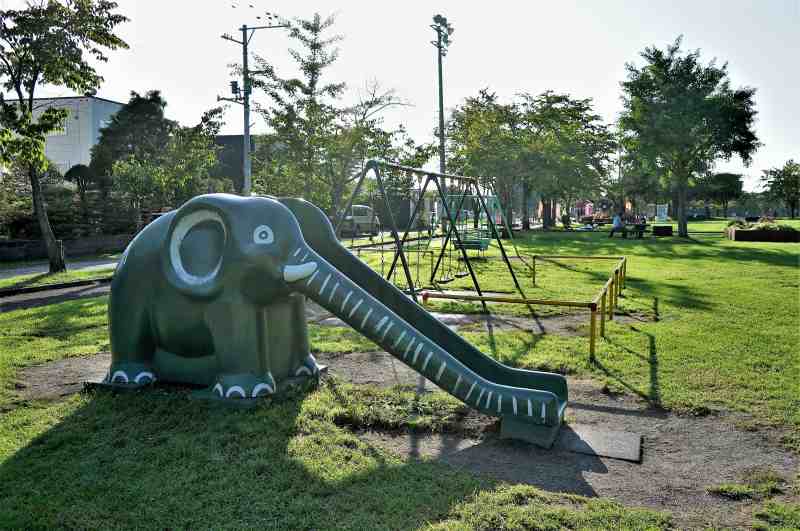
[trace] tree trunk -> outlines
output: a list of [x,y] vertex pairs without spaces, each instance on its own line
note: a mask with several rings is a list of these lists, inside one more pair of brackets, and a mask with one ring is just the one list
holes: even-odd
[[49,265],[49,272],[52,274],[66,271],[63,249],[59,241],[57,242],[48,218],[43,194],[37,173],[34,168],[29,168],[28,172],[31,185],[34,211],[38,221],[41,234],[47,250]]
[[728,201],[723,200],[722,202],[723,212],[723,218],[727,218],[728,216]]
[[686,182],[680,182],[677,187],[677,204],[678,226],[678,235],[681,237],[688,237],[687,211],[686,206],[687,199],[686,194]]
[[523,181],[522,186],[522,230],[526,231],[530,230],[529,200],[530,192],[530,187],[527,181]]
[[542,204],[542,220],[543,228],[547,229],[552,226],[551,213],[550,200],[548,199],[542,198],[541,202]]

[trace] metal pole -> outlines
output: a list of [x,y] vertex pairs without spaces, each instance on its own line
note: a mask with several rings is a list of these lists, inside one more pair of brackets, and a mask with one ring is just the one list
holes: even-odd
[[[438,84],[439,106],[439,163],[440,173],[445,174],[445,145],[444,124],[443,91],[442,40],[442,29],[437,27],[437,47],[438,69]],[[446,193],[447,187],[446,182],[442,182],[442,187]]]
[[243,54],[243,103],[244,113],[243,150],[243,175],[242,196],[250,196],[252,184],[250,152],[251,148],[250,129],[250,83],[248,65],[248,28],[246,24],[240,28],[242,32]]

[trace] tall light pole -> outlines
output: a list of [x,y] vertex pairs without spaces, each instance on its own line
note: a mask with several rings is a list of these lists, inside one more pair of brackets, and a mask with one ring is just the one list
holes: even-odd
[[250,153],[251,149],[250,126],[250,95],[252,90],[251,75],[258,72],[250,72],[248,65],[248,45],[256,30],[265,29],[288,28],[288,24],[283,23],[273,24],[273,20],[278,21],[277,15],[267,12],[266,16],[269,25],[249,27],[245,24],[238,28],[242,35],[241,41],[228,34],[222,34],[222,38],[238,44],[242,46],[242,85],[241,89],[236,81],[231,82],[231,88],[234,98],[224,98],[220,97],[216,99],[243,104],[243,145],[242,164],[243,176],[242,195],[250,196],[252,186]]
[[437,48],[438,70],[439,122],[439,172],[445,174],[445,144],[444,121],[443,94],[443,80],[442,59],[446,55],[450,42],[450,36],[454,31],[452,27],[444,16],[438,14],[433,17],[434,24],[430,26],[437,33],[437,40],[431,43]]

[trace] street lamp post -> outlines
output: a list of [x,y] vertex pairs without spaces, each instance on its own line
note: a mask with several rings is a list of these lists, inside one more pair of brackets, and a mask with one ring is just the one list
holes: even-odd
[[[238,44],[242,46],[242,85],[240,89],[237,82],[232,82],[231,87],[234,98],[217,97],[218,101],[223,100],[243,104],[243,143],[242,166],[243,176],[242,195],[247,196],[251,194],[252,183],[251,172],[252,171],[250,153],[251,149],[250,126],[250,96],[252,88],[250,75],[262,72],[250,72],[248,65],[248,45],[256,30],[265,29],[288,28],[289,24],[270,24],[263,26],[249,27],[245,24],[239,28],[242,34],[241,41],[228,34],[222,34],[222,38]],[[267,13],[267,19],[271,21],[278,18],[275,14]]]
[[[443,72],[442,61],[447,52],[450,42],[450,36],[453,32],[453,28],[444,16],[438,14],[433,17],[434,24],[430,26],[437,33],[437,40],[430,42],[437,48],[438,70],[438,93],[439,115],[439,172],[445,174],[445,144],[444,121],[443,92]],[[446,190],[446,186],[443,181],[444,192]]]

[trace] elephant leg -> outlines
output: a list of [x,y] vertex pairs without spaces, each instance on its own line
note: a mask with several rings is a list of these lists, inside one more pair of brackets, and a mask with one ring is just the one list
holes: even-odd
[[215,380],[211,385],[211,390],[222,398],[231,399],[252,398],[275,393],[276,386],[267,355],[266,334],[266,322],[264,310],[241,301],[216,301],[209,306],[205,313],[205,320],[213,338],[214,352],[217,362],[217,374]]
[[118,304],[112,294],[112,299],[109,304],[109,322],[112,356],[112,363],[104,382],[111,385],[123,387],[137,387],[154,383],[157,378],[156,372],[153,368],[153,360],[155,348],[150,322],[149,314],[145,306],[132,309],[130,305]]
[[290,336],[289,341],[291,346],[292,364],[289,374],[293,376],[306,376],[314,378],[318,377],[320,370],[315,357],[311,354],[309,344],[305,308],[305,296],[301,294],[294,294],[289,296],[289,303],[290,319],[288,327]]

